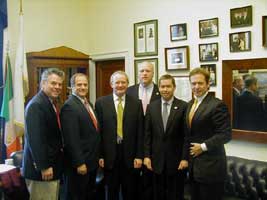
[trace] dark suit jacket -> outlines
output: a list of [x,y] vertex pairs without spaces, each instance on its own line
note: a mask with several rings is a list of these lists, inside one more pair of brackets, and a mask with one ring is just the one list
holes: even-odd
[[[133,162],[135,158],[143,159],[143,113],[141,104],[140,100],[136,100],[136,99],[128,95],[126,95],[123,117],[123,147],[124,157],[125,163],[128,168],[133,168]],[[113,98],[113,95],[110,95],[99,98],[96,102],[96,110],[98,117],[100,126],[100,130],[102,139],[101,144],[101,153],[105,163],[105,168],[109,169],[113,168],[113,165],[116,157],[117,139],[117,116]]]
[[176,173],[180,162],[182,158],[183,145],[184,139],[184,119],[187,107],[187,103],[174,97],[174,100],[171,107],[166,129],[166,132],[164,132],[162,117],[162,110],[161,99],[156,100],[149,105],[147,110],[145,124],[145,130],[144,149],[145,155],[143,156],[151,158],[153,171],[158,174],[161,174],[165,166],[168,174],[172,174]]
[[51,102],[44,92],[40,91],[39,93],[32,98],[26,107],[25,114],[25,142],[23,158],[23,176],[28,179],[35,180],[42,180],[41,170],[53,167],[53,171],[54,175],[53,179],[59,179],[61,175],[62,169],[63,160],[62,151],[62,139],[60,130],[58,126],[56,114]]
[[86,164],[90,167],[87,169],[90,171],[96,169],[98,165],[99,148],[100,140],[100,135],[97,131],[92,121],[88,112],[83,104],[77,96],[71,95],[69,99],[66,101],[61,110],[61,123],[64,141],[65,146],[64,148],[66,155],[66,159],[69,166],[76,168],[82,164]]
[[263,103],[260,97],[257,96],[246,90],[245,89],[237,99],[238,110],[237,108],[238,116],[238,127],[239,129],[252,130],[265,131],[267,130],[265,114],[264,107]]
[[193,176],[195,181],[204,183],[223,182],[226,177],[226,157],[225,153],[224,144],[228,142],[231,138],[231,129],[230,116],[227,107],[224,102],[216,98],[209,93],[203,100],[194,114],[190,128],[188,124],[188,118],[190,110],[193,104],[193,100],[190,100],[186,115],[186,120],[187,124],[186,129],[186,144],[188,149],[187,154],[189,151],[190,143],[205,143],[207,147],[208,151],[204,152],[200,155],[194,158],[191,155],[189,158],[189,173]]
[[[138,84],[128,87],[127,92],[127,94],[134,97],[135,98],[139,99],[139,85],[141,84]],[[150,101],[150,103],[155,100],[160,99],[161,96],[160,95],[158,87],[155,83],[154,85]]]
[[233,128],[238,128],[238,108],[237,99],[240,94],[233,88],[232,91],[232,109],[233,117],[232,124]]

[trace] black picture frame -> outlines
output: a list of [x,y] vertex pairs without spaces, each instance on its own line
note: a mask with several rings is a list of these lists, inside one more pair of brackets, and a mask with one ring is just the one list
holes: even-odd
[[210,74],[210,86],[216,86],[217,84],[217,75],[216,64],[202,64],[204,65],[200,65],[200,67],[207,70]]
[[219,22],[218,18],[213,18],[209,19],[199,20],[199,36],[200,38],[215,37],[219,35]]
[[199,44],[199,61],[202,62],[218,61],[219,55],[218,43],[206,43],[204,44]]
[[230,9],[230,16],[231,28],[236,28],[241,27],[252,26],[252,7],[251,5],[249,6],[242,7]]
[[173,41],[186,40],[187,38],[187,24],[185,23],[182,23],[178,24],[170,25],[170,40]]
[[244,31],[246,32],[242,32],[230,33],[229,36],[229,42],[230,52],[238,52],[251,51],[251,31]]

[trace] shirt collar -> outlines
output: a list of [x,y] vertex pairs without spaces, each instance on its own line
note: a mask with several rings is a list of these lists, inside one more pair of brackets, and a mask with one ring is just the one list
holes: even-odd
[[125,94],[121,97],[118,97],[114,92],[113,94],[113,98],[114,102],[119,100],[119,98],[121,98],[122,101],[125,101]]
[[194,96],[195,100],[196,98],[198,103],[203,101],[203,100],[208,94],[208,90],[205,94],[200,97],[198,97]]
[[165,102],[169,104],[167,105],[172,105],[172,103],[174,99],[174,97],[172,97],[169,101],[165,101],[162,97],[161,100],[162,104],[166,103]]
[[141,87],[143,89],[149,89],[153,87],[154,83],[152,81],[149,85],[145,86],[144,85],[140,83],[139,87]]
[[85,102],[85,100],[74,93],[71,94],[76,97],[84,104]]

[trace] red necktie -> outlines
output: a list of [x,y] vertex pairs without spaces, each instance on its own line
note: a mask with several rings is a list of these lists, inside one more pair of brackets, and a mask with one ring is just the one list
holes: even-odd
[[59,127],[61,130],[61,125],[60,121],[59,110],[57,103],[57,101],[53,101],[53,106],[56,113],[57,121]]
[[84,104],[86,108],[93,123],[95,128],[96,128],[97,132],[98,130],[97,119],[96,118],[92,112],[91,111],[90,106],[87,100],[85,98],[84,103]]

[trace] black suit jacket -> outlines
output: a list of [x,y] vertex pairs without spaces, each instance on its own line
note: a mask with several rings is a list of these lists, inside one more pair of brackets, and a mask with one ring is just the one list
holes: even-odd
[[53,167],[53,171],[54,175],[53,179],[59,179],[61,175],[63,163],[62,148],[62,141],[61,132],[58,125],[57,120],[56,114],[51,102],[44,92],[40,91],[37,95],[34,96],[26,106],[25,115],[25,142],[23,158],[23,176],[28,179],[35,180],[42,180],[41,170]]
[[[141,84],[138,84],[128,87],[127,92],[127,94],[134,97],[135,98],[139,99],[139,85]],[[155,100],[160,99],[161,96],[160,95],[158,87],[155,83],[154,85],[150,101],[150,103],[154,101]]]
[[156,100],[149,105],[147,110],[145,124],[145,130],[144,149],[145,155],[143,156],[151,158],[153,171],[158,174],[161,174],[165,166],[168,174],[173,174],[177,172],[179,164],[182,158],[183,145],[184,139],[184,119],[187,107],[187,103],[181,100],[174,98],[170,111],[167,124],[166,131],[164,132],[162,117],[162,108],[161,99]]
[[90,171],[96,169],[98,165],[99,148],[100,140],[100,135],[97,131],[92,121],[88,112],[85,107],[81,101],[77,96],[71,95],[69,99],[66,101],[61,110],[61,123],[64,141],[65,146],[64,148],[66,155],[66,160],[69,166],[76,168],[82,164],[86,164],[89,166],[88,170]]
[[186,115],[186,120],[187,124],[186,129],[186,137],[187,153],[189,152],[190,143],[205,143],[207,147],[208,151],[203,152],[202,154],[194,158],[191,155],[189,158],[189,171],[192,177],[193,173],[194,180],[198,182],[206,183],[221,182],[225,181],[226,175],[226,157],[225,153],[224,144],[228,142],[231,138],[231,131],[230,116],[227,107],[224,102],[216,98],[209,93],[203,100],[194,114],[190,129],[188,122],[188,118],[190,110],[193,104],[193,100],[190,100]]
[[[126,94],[125,103],[123,117],[123,147],[124,157],[125,163],[128,168],[133,168],[133,162],[135,158],[143,159],[143,113],[141,104],[140,100],[136,100],[136,99]],[[113,165],[116,157],[117,139],[117,116],[113,98],[113,95],[110,95],[99,98],[96,102],[96,110],[98,117],[100,126],[100,130],[102,139],[101,144],[101,155],[104,160],[105,164],[105,168],[109,169],[113,168]]]

